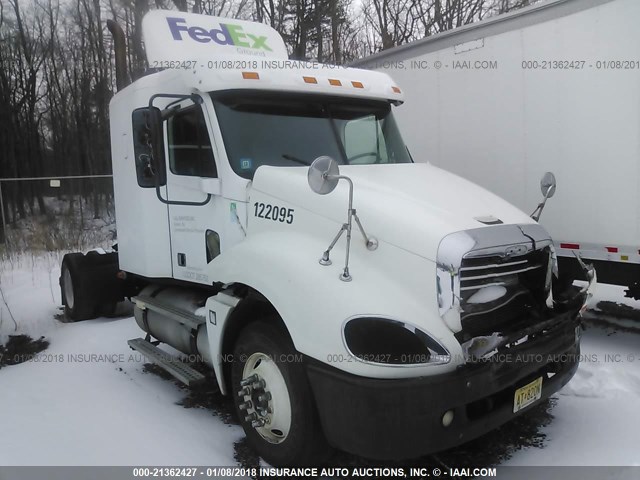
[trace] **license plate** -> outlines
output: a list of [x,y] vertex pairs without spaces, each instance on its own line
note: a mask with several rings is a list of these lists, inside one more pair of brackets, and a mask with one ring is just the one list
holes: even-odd
[[541,398],[542,390],[542,376],[532,382],[520,388],[515,391],[513,412],[515,413],[524,408],[532,404]]

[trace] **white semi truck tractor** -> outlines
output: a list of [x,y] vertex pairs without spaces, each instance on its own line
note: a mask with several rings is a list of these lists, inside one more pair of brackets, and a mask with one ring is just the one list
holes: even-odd
[[[555,289],[556,259],[551,238],[536,221],[484,189],[433,166],[413,162],[391,113],[404,102],[401,88],[385,73],[289,61],[283,39],[264,24],[180,12],[154,11],[147,14],[142,25],[150,73],[127,85],[122,31],[111,21],[116,46],[118,90],[110,104],[111,149],[118,234],[117,252],[65,255],[59,281],[67,316],[76,320],[95,317],[126,297],[133,301],[136,322],[147,335],[128,344],[190,386],[206,379],[201,372],[158,347],[163,343],[184,354],[197,355],[214,371],[219,390],[233,397],[238,419],[257,453],[274,466],[317,463],[332,447],[373,459],[405,459],[459,445],[507,422],[567,384],[579,365],[580,316],[590,289]],[[550,176],[542,184],[545,199],[556,189]],[[595,272],[584,266],[592,286]]]

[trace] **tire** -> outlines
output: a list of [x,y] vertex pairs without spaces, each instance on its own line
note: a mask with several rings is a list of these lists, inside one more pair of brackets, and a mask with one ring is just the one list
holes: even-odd
[[98,306],[95,302],[92,294],[90,276],[84,267],[84,256],[79,253],[71,253],[64,256],[61,268],[61,273],[60,282],[62,302],[65,307],[65,312],[66,318],[75,321],[84,320],[94,318]]
[[[265,322],[255,322],[248,325],[240,334],[236,343],[232,368],[232,390],[236,412],[250,444],[265,461],[274,466],[318,465],[326,458],[330,451],[323,434],[304,366],[300,361],[292,361],[291,356],[298,356],[286,333],[276,326]],[[263,426],[252,425],[256,418],[258,422],[267,421]],[[253,379],[248,386],[241,382],[248,378]],[[247,400],[251,400],[251,405],[247,407]],[[281,361],[288,356],[290,361]],[[253,416],[254,420],[249,420],[247,416]],[[270,398],[266,401],[265,394]]]

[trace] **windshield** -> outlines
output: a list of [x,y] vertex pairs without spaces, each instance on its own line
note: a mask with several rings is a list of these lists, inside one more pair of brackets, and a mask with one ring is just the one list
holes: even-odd
[[243,178],[251,179],[260,165],[285,166],[310,165],[316,157],[329,155],[341,164],[372,164],[411,163],[411,159],[399,133],[389,102],[309,95],[277,94],[244,91],[211,94],[222,133],[228,158],[234,171]]

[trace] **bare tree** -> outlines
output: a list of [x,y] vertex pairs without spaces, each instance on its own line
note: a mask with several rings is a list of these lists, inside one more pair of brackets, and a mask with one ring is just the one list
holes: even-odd
[[[111,36],[105,30],[105,19],[112,18],[122,25],[128,40],[127,63],[134,79],[148,73],[141,29],[142,17],[152,8],[174,9],[227,17],[258,20],[272,26],[282,35],[293,58],[301,59],[316,58],[321,61],[338,64],[531,4],[538,0],[204,0],[0,0],[0,153],[0,175],[6,177],[76,174],[101,174],[111,172],[108,114],[109,102],[115,90],[114,60]],[[10,223],[28,215],[47,213],[43,185],[32,184],[20,188],[15,185],[3,185],[5,216]],[[84,208],[78,198],[90,199],[93,216],[111,202],[111,193],[89,181],[78,184],[69,197],[69,211]]]
[[359,33],[362,43],[367,44],[365,55],[393,47],[481,20],[487,17],[527,6],[540,0],[364,0],[361,11],[366,24],[360,26]]

